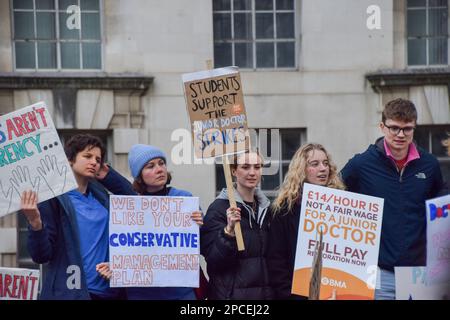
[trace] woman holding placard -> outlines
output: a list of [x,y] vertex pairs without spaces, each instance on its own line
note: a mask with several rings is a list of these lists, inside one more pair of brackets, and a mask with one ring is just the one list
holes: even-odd
[[304,182],[339,189],[345,189],[345,186],[338,176],[336,167],[332,162],[329,154],[323,146],[319,144],[308,143],[299,148],[294,155],[290,163],[289,168],[277,197],[272,204],[271,211],[272,219],[270,228],[268,252],[268,266],[270,274],[270,283],[273,289],[276,299],[291,299],[300,298],[300,296],[292,295],[291,291],[294,268],[297,240],[300,217],[300,208]]
[[[268,220],[266,216],[270,203],[268,199],[257,187],[261,180],[263,160],[261,156],[253,152],[236,155],[231,165],[231,172],[235,180],[235,196],[238,208],[231,208],[226,189],[224,189],[208,209],[201,232],[201,252],[206,259],[209,278],[208,299],[272,299],[272,292],[269,286],[269,280],[266,262],[266,253],[268,233]],[[240,222],[245,247],[245,251],[239,252],[237,247],[235,233],[235,223]]]
[[[171,181],[171,174],[167,171],[166,162],[166,156],[162,150],[150,145],[137,144],[133,145],[129,153],[128,160],[131,173],[134,179],[133,186],[134,192],[130,192],[120,184],[115,183],[121,178],[119,173],[107,166],[103,166],[102,170],[99,177],[99,181],[109,190],[115,194],[130,195],[167,196],[192,197],[191,193],[187,191],[168,186]],[[188,287],[132,287],[127,289],[127,295],[129,300],[196,300],[195,289]],[[97,266],[97,271],[105,278],[110,279],[112,274],[108,263],[102,263]],[[201,226],[203,223],[202,211],[194,211],[191,216],[192,220]]]
[[[66,142],[65,151],[79,188],[38,204],[37,193],[30,190],[23,193],[21,199],[22,212],[28,220],[29,227],[28,240],[28,250],[34,262],[45,265],[42,287],[39,298],[46,300],[76,300],[81,299],[108,300],[124,298],[124,289],[110,288],[109,283],[102,278],[96,271],[96,265],[100,262],[109,260],[108,233],[109,211],[109,193],[94,180],[104,160],[105,148],[102,142],[98,137],[87,134],[76,134]],[[116,183],[126,189],[127,180],[123,178],[117,178]],[[56,163],[55,166],[47,165],[41,170],[59,170]]]

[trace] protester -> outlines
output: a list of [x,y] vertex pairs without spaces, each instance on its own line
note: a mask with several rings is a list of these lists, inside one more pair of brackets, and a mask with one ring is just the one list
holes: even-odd
[[337,174],[336,166],[332,163],[330,155],[322,145],[318,144],[308,143],[299,148],[294,155],[290,163],[289,168],[277,197],[274,201],[270,210],[272,218],[270,229],[268,255],[267,259],[270,276],[270,283],[274,291],[275,299],[299,299],[301,296],[291,294],[295,260],[297,240],[299,229],[300,215],[303,186],[305,182],[332,188],[341,189],[345,188]]
[[394,266],[426,266],[426,214],[425,201],[438,195],[439,190],[443,190],[443,180],[439,164],[436,158],[423,149],[418,147],[413,141],[413,134],[417,124],[417,112],[413,102],[399,98],[387,103],[383,111],[380,126],[383,135],[363,153],[355,155],[345,166],[342,170],[342,177],[349,191],[384,198],[383,217],[378,265],[380,269],[378,276],[380,281],[375,291],[375,299],[395,299],[395,281]]
[[[134,180],[132,189],[123,186],[120,182],[122,177],[114,169],[104,165],[98,179],[106,188],[115,194],[128,195],[165,196],[192,197],[190,192],[170,186],[172,176],[167,170],[167,158],[163,151],[151,145],[136,144],[132,146],[128,158],[130,170]],[[196,298],[194,289],[190,287],[129,287],[127,290],[127,296],[129,300],[195,300]],[[97,270],[101,275],[107,279],[111,278],[112,274],[108,263],[102,263],[97,265]],[[203,223],[202,211],[195,211],[190,215],[194,222],[201,226]]]
[[[205,216],[204,225],[201,230],[201,251],[206,260],[209,278],[208,299],[270,299],[272,295],[269,285],[269,276],[266,264],[266,254],[268,231],[268,221],[266,215],[270,202],[258,187],[261,179],[263,160],[257,153],[251,152],[234,157],[231,167],[231,172],[236,181],[234,193],[238,207],[230,207],[227,190],[223,189],[220,194],[209,207]],[[244,251],[239,252],[237,247],[235,231],[236,222],[240,222],[245,249]]]
[[[96,264],[103,261],[108,261],[109,252],[108,241],[109,207],[109,196],[105,189],[95,181],[95,177],[104,159],[105,149],[99,138],[88,134],[78,134],[69,139],[65,146],[65,151],[78,185],[76,189],[37,205],[38,197],[36,193],[31,191],[24,191],[21,201],[22,212],[27,218],[29,225],[28,250],[34,262],[44,265],[43,282],[40,299],[124,299],[123,290],[110,288],[109,283],[99,276],[96,270]],[[126,188],[126,180],[118,178],[117,183]]]

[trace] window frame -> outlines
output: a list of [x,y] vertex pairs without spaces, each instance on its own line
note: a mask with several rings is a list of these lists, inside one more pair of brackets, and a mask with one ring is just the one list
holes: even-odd
[[[300,23],[300,18],[299,9],[301,6],[301,0],[293,0],[293,10],[276,10],[276,0],[272,0],[273,4],[273,10],[258,10],[258,13],[272,13],[273,17],[274,37],[270,39],[256,39],[256,15],[255,0],[251,0],[251,10],[235,10],[233,0],[228,0],[230,3],[230,10],[220,10],[216,11],[212,10],[213,20],[214,25],[214,14],[219,13],[229,13],[230,17],[231,39],[227,40],[216,40],[213,33],[213,49],[216,44],[231,44],[231,65],[236,65],[235,48],[235,43],[250,43],[252,46],[252,68],[238,66],[242,71],[299,71],[300,59],[299,55],[300,51],[301,34],[299,29]],[[234,13],[247,13],[250,11],[252,20],[252,39],[234,39]],[[276,17],[277,13],[294,13],[294,37],[291,39],[277,38],[277,28]],[[294,66],[286,67],[277,67],[277,53],[276,44],[280,42],[294,42]],[[274,67],[257,67],[256,43],[272,43],[274,48],[273,59],[274,57]],[[214,60],[215,67],[218,67],[215,62]]]
[[[406,47],[405,54],[405,64],[407,68],[414,69],[434,68],[438,68],[449,67],[450,63],[450,4],[448,0],[447,1],[447,38],[446,36],[447,44],[447,64],[430,64],[429,61],[430,56],[429,45],[430,39],[444,39],[444,37],[440,37],[432,36],[428,35],[429,31],[429,12],[430,8],[444,8],[442,7],[429,7],[429,1],[431,0],[426,0],[425,7],[418,7],[408,8],[408,0],[405,0],[405,38],[406,42],[405,47]],[[426,15],[426,36],[422,37],[412,37],[408,36],[408,28],[409,24],[408,17],[408,10],[422,10],[425,9]],[[426,64],[418,65],[410,65],[408,60],[409,50],[409,40],[413,39],[426,39]]]
[[[427,146],[419,145],[421,147],[431,154],[433,154],[437,159],[440,165],[442,172],[442,166],[446,166],[450,169],[450,156],[444,156],[433,153],[433,133],[441,131],[446,132],[450,135],[450,124],[441,124],[437,125],[417,125],[416,132],[420,130],[421,134],[426,133],[427,137]],[[415,132],[414,140],[417,144],[416,136]],[[443,176],[445,182],[446,180],[446,176]],[[450,172],[448,177],[450,180]]]
[[[59,9],[59,0],[52,0],[54,4],[54,9],[36,9],[36,0],[31,0],[33,3],[33,9],[14,9],[14,0],[10,0],[11,34],[13,67],[14,72],[99,72],[104,70],[104,54],[105,50],[104,45],[104,40],[103,15],[104,7],[103,0],[97,0],[99,4],[99,10],[84,10],[80,13],[99,13],[99,30],[100,36],[99,40],[85,39],[81,37],[75,41],[72,39],[61,39],[60,34],[59,15],[67,11]],[[30,42],[19,38],[18,42],[30,43],[35,43],[34,50],[35,68],[17,68],[16,53],[16,45],[14,19],[14,12],[32,12],[34,19],[33,31],[34,33],[34,38]],[[36,35],[37,29],[36,12],[49,12],[55,14],[55,39],[38,40]],[[37,43],[56,43],[56,68],[39,68]],[[62,68],[61,53],[61,43],[72,43],[79,43],[79,56],[80,68]],[[83,57],[82,44],[85,43],[100,43],[100,69],[83,68]],[[72,0],[77,2],[78,6],[80,6],[80,0]]]

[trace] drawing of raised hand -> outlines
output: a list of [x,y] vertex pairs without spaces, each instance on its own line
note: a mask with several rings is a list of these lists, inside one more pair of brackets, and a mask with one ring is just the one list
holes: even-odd
[[12,170],[12,177],[10,178],[10,182],[15,192],[18,194],[19,198],[21,198],[23,192],[31,190],[37,193],[39,192],[40,181],[40,177],[38,176],[31,178],[30,172],[27,166],[18,166]]
[[[0,188],[3,196],[4,202],[2,203],[8,203],[5,207],[1,206],[0,207],[0,216],[2,216],[2,215],[10,212],[11,202],[12,204],[13,187],[11,183],[9,186],[7,192],[5,192],[2,181],[0,179]],[[4,207],[5,209],[5,210],[3,209]]]
[[[54,196],[56,196],[64,192],[64,189],[66,185],[67,167],[66,165],[58,166],[58,162],[55,155],[50,156],[46,154],[45,158],[40,160],[41,165],[36,168],[38,172]],[[52,181],[53,183],[58,174],[62,179],[63,182],[55,185],[51,185]]]

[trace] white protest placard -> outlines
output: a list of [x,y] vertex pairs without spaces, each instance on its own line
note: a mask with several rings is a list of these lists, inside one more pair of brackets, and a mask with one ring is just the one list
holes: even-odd
[[439,285],[446,284],[450,284],[450,217],[448,216],[450,212],[450,194],[442,197],[431,199],[426,201],[427,219],[427,279],[429,284],[435,284]]
[[199,197],[126,196],[120,196],[112,195],[110,200],[109,244],[110,254],[110,267],[113,273],[110,282],[111,287],[199,287],[199,256],[200,252],[199,227],[190,217],[192,212],[199,210]]
[[0,117],[0,217],[20,209],[20,201],[23,191],[30,190],[37,191],[39,202],[50,199],[78,187],[51,117],[44,102],[40,102],[35,104],[7,114]]
[[450,284],[427,284],[426,267],[395,267],[395,292],[396,300],[450,300]]
[[297,241],[292,293],[309,297],[309,287],[311,275],[311,267],[315,248],[318,242],[318,234],[321,229],[323,233],[322,273],[320,293],[320,299],[329,299],[336,288],[336,299],[373,299],[376,279],[384,199],[380,198],[304,183],[299,228]]
[[39,278],[40,274],[39,270],[30,269],[12,268],[4,268],[0,267],[0,300],[36,300],[37,298],[39,283]]
[[187,108],[190,120],[195,156],[200,159],[216,157],[223,155],[229,155],[244,152],[250,149],[250,137],[248,129],[246,112],[243,97],[242,85],[239,72],[237,67],[227,67],[190,73],[181,75],[182,77]]

